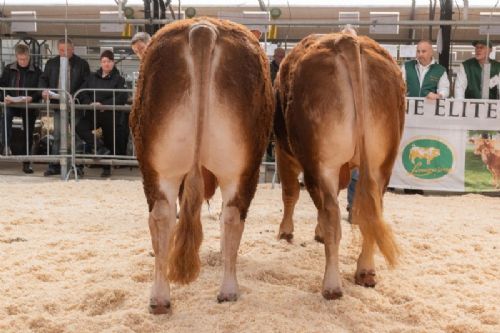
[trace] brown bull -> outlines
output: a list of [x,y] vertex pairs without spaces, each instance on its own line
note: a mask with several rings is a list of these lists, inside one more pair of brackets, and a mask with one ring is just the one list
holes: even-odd
[[[255,193],[261,161],[271,127],[273,109],[272,92],[267,60],[256,38],[245,27],[229,22],[206,18],[172,23],[158,32],[151,41],[141,66],[141,75],[130,119],[138,159],[142,173],[145,193],[149,207],[149,224],[155,256],[155,270],[149,310],[156,314],[169,312],[170,304],[170,281],[186,284],[194,280],[200,271],[199,249],[202,239],[200,212],[203,199],[213,195],[217,182],[220,186],[223,202],[221,220],[224,273],[218,298],[219,302],[237,300],[238,286],[236,275],[236,257],[249,205]],[[178,224],[176,225],[176,200],[182,182],[183,188]]]
[[277,86],[278,109],[275,118],[275,130],[277,137],[277,160],[282,183],[282,193],[284,204],[284,214],[278,237],[290,240],[293,236],[293,211],[299,195],[298,174],[303,171],[306,186],[318,211],[318,221],[315,238],[325,243],[326,269],[324,277],[322,294],[327,300],[342,297],[341,282],[338,265],[338,253],[341,234],[338,194],[349,182],[351,168],[359,167],[360,175],[353,207],[353,223],[359,224],[363,237],[362,251],[359,257],[355,277],[357,284],[371,287],[375,285],[374,247],[376,243],[391,266],[396,263],[398,250],[389,226],[382,219],[382,198],[387,186],[398,150],[403,129],[405,109],[405,86],[399,69],[389,54],[374,41],[366,37],[358,37],[350,33],[322,35],[313,35],[306,38],[286,57],[281,66]]
[[475,144],[474,155],[480,155],[483,162],[492,175],[492,184],[496,189],[500,189],[500,151],[496,149],[495,140],[491,139],[481,138],[471,138],[470,142]]

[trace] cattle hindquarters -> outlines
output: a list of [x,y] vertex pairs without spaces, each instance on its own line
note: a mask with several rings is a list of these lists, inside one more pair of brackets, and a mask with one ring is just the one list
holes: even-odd
[[[256,189],[259,167],[271,126],[272,109],[271,88],[265,55],[253,35],[243,27],[229,22],[206,18],[176,22],[165,27],[153,38],[141,67],[140,78],[130,123],[133,130],[137,154],[144,181],[144,188],[150,211],[150,227],[155,255],[155,279],[151,295],[150,310],[155,313],[165,313],[170,303],[169,280],[183,284],[193,281],[200,272],[199,248],[202,240],[201,207],[204,196],[213,194],[215,184],[219,184],[224,202],[222,217],[223,226],[224,274],[218,301],[235,301],[239,292],[236,277],[236,257],[247,212]],[[175,201],[182,182],[183,186],[178,225],[173,229],[175,219]]]
[[[338,265],[338,246],[340,239],[340,215],[337,197],[339,190],[347,185],[344,181],[348,167],[359,167],[360,177],[356,191],[353,210],[353,221],[359,225],[364,238],[362,252],[358,261],[356,280],[361,285],[374,286],[373,250],[376,243],[390,265],[395,264],[398,251],[391,230],[382,218],[382,197],[388,182],[401,137],[404,118],[404,86],[399,69],[387,52],[368,38],[343,33],[309,37],[299,44],[284,60],[279,75],[278,88],[286,131],[277,132],[278,142],[289,143],[289,150],[304,171],[305,184],[318,210],[318,225],[315,236],[325,241],[326,265],[323,286],[323,296],[328,299],[339,298],[342,293]],[[281,166],[280,170],[288,167],[289,163]],[[287,196],[283,185],[283,198]]]

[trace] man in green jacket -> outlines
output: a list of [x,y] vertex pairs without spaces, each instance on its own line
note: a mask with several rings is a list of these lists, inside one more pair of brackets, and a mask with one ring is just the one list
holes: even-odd
[[433,52],[431,42],[427,40],[421,40],[417,45],[417,49],[416,60],[412,60],[404,63],[402,67],[402,73],[407,85],[407,97],[425,97],[434,100],[442,98],[447,98],[449,94],[449,88],[450,84],[446,70],[442,65],[437,64],[433,58]]
[[500,71],[500,63],[492,59],[489,59],[489,54],[491,53],[492,43],[481,40],[472,42],[472,44],[475,48],[475,57],[464,61],[460,66],[455,84],[455,99],[482,99],[483,69],[484,65],[489,61],[490,65],[489,99],[499,99]]
[[[432,43],[428,40],[421,40],[417,45],[416,56],[416,60],[408,61],[403,64],[402,68],[402,74],[407,86],[407,97],[424,97],[431,100],[435,100],[449,97],[449,87],[450,85],[447,72],[445,68],[434,60],[433,55]],[[404,193],[409,194],[423,194],[423,190],[404,189]]]

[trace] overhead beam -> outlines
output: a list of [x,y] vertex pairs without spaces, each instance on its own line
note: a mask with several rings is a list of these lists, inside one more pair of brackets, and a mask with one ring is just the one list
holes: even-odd
[[[394,22],[380,22],[373,20],[356,21],[336,20],[279,20],[248,20],[247,24],[254,25],[268,25],[272,24],[280,26],[302,26],[329,27],[348,24],[364,26],[377,25],[421,26],[455,26],[474,27],[483,25],[500,26],[500,20],[480,21],[473,21],[441,20],[437,21],[421,20],[406,20]],[[5,22],[32,22],[58,24],[95,24],[108,23],[123,24],[127,23],[132,25],[155,24],[166,24],[174,21],[170,19],[161,20],[159,19],[152,19],[148,20],[144,19],[76,19],[50,18],[38,18],[34,19],[28,18],[10,18],[0,17],[0,23]]]

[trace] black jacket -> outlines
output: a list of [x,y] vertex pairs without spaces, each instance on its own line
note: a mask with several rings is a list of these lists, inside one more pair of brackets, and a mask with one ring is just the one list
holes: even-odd
[[[81,87],[83,83],[90,73],[90,69],[89,65],[87,61],[81,58],[74,54],[69,60],[69,64],[71,69],[70,76],[70,94],[73,95]],[[48,60],[45,66],[44,71],[40,78],[39,83],[39,88],[46,88],[57,89],[59,81],[60,55]]]
[[[22,71],[19,68],[17,62],[12,63],[6,66],[5,66],[4,70],[0,79],[0,87],[33,88],[37,88],[38,86],[39,79],[42,73],[40,69],[37,67],[30,61],[26,72],[24,72],[24,80],[21,80]],[[18,96],[24,96],[26,91],[20,90],[6,90],[6,94],[13,97]],[[41,91],[28,91],[28,96],[31,96],[33,100],[32,102],[38,102],[41,97]],[[4,97],[3,91],[0,91],[0,98],[3,102]],[[21,87],[20,85],[20,81],[24,81]]]
[[280,66],[277,64],[275,60],[272,60],[270,64],[271,81],[273,86],[274,86],[274,82],[277,76],[277,74],[279,70]]
[[[125,79],[120,74],[115,66],[112,71],[106,76],[102,78],[102,70],[101,68],[94,73],[90,74],[80,89],[127,89]],[[95,96],[95,102],[98,102],[104,105],[124,105],[128,98],[128,92],[115,92],[115,96],[113,101],[113,92],[109,91],[96,91]],[[81,104],[89,104],[94,102],[94,95],[93,91],[85,91],[77,95],[76,97]]]

